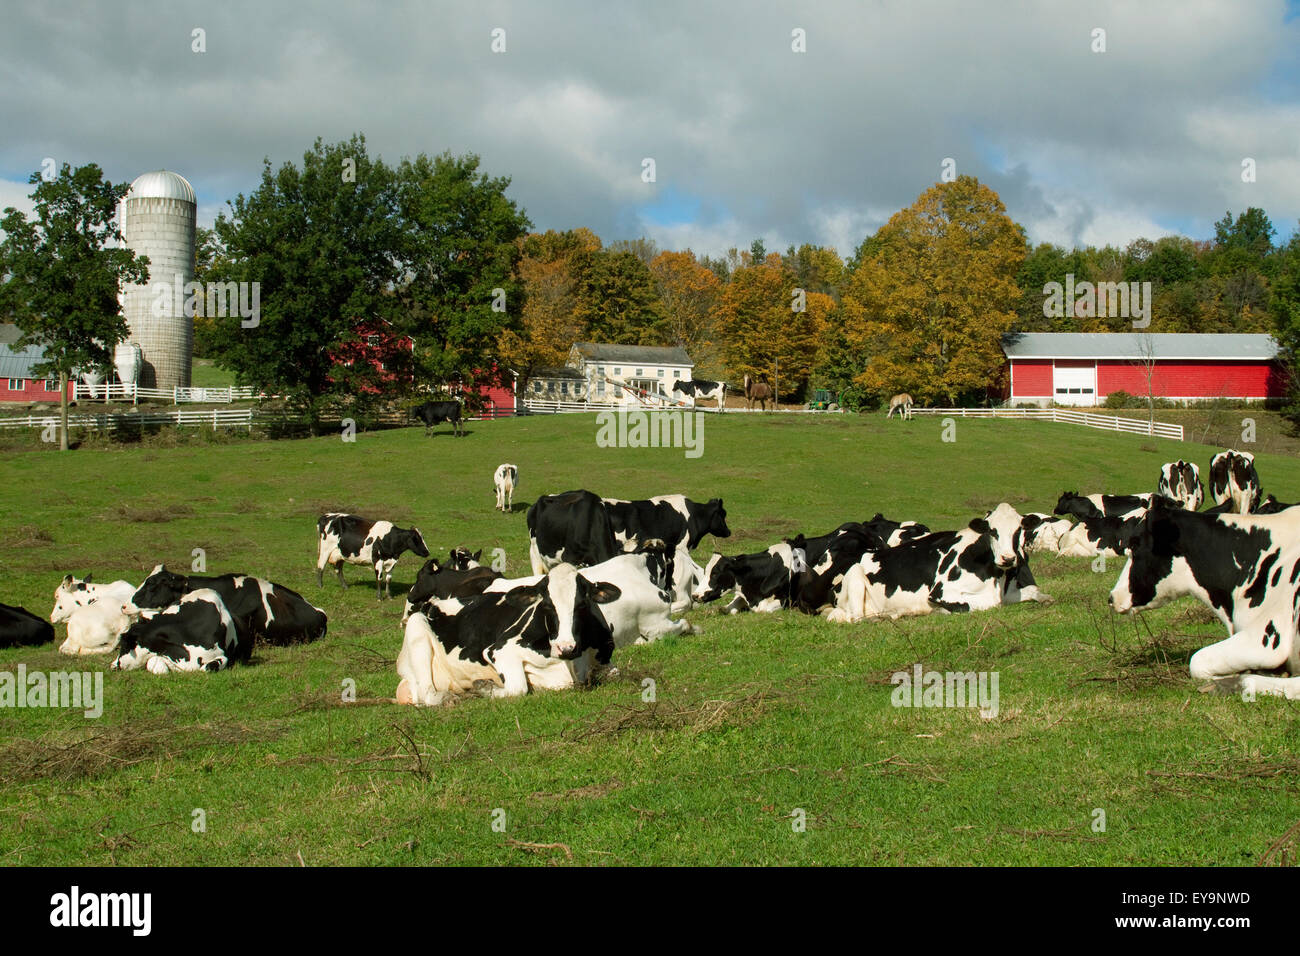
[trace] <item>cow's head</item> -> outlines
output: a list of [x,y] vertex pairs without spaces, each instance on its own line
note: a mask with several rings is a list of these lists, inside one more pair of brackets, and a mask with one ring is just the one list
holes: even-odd
[[117,656],[111,664],[109,669],[118,670],[132,670],[147,666],[149,659],[154,656],[153,652],[139,643],[137,625],[131,625],[119,636],[118,652]]
[[721,498],[714,498],[702,506],[702,524],[704,532],[718,538],[724,538],[729,537],[731,533],[726,523],[726,512]]
[[156,566],[128,602],[122,606],[123,613],[132,616],[138,615],[142,609],[166,608],[178,602],[190,589],[188,580],[185,576],[168,571],[162,564]]
[[737,584],[734,569],[734,559],[715,552],[704,567],[700,582],[693,588],[692,599],[699,604],[713,601],[734,588]]
[[482,549],[472,553],[465,547],[461,546],[451,550],[449,554],[449,564],[451,568],[462,571],[481,566],[479,560],[482,554]]
[[988,537],[995,566],[1000,569],[1010,569],[1024,562],[1024,532],[1022,524],[1025,519],[1010,505],[1004,502],[986,514],[984,518],[972,520],[969,524],[970,529]]
[[1056,517],[1040,513],[1032,513],[1025,516],[1021,526],[1025,532],[1026,549],[1043,551],[1059,551],[1061,538],[1074,526],[1068,518]]
[[542,609],[543,619],[547,621],[551,656],[566,659],[573,658],[588,648],[604,645],[612,641],[612,631],[598,606],[619,599],[622,590],[608,582],[591,583],[570,564],[561,564],[552,569],[540,585],[544,597]]
[[68,620],[77,609],[95,602],[95,594],[86,586],[92,582],[90,573],[83,579],[78,579],[67,573],[54,592],[55,603],[50,616],[50,623],[57,623]]
[[1095,505],[1085,497],[1081,496],[1076,491],[1067,491],[1062,493],[1053,512],[1056,515],[1073,515],[1080,518],[1102,513]]
[[400,531],[401,537],[400,541],[405,550],[409,550],[418,556],[427,558],[430,554],[422,535],[418,529],[412,527],[412,529]]

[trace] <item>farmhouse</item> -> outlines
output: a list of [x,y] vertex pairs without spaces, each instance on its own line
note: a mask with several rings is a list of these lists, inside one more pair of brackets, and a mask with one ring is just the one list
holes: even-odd
[[587,384],[587,395],[590,401],[625,403],[637,403],[640,398],[670,396],[674,382],[691,380],[694,365],[684,348],[602,344],[585,342],[575,344],[570,351],[567,366],[578,371]]
[[1268,334],[1132,333],[1022,333],[1005,337],[1002,347],[1009,363],[1009,404],[1095,406],[1103,403],[1109,394],[1120,391],[1143,397],[1150,391],[1154,397],[1187,402],[1221,399],[1259,401],[1285,396],[1286,384],[1276,341]]
[[15,325],[0,324],[0,401],[28,403],[41,402],[59,402],[58,380],[38,376],[32,369],[43,360],[44,352],[40,346],[32,345],[16,351],[13,346],[22,334]]

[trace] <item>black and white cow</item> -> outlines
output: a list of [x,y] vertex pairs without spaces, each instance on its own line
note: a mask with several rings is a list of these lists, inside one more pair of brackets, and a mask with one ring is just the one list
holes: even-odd
[[436,425],[444,421],[452,425],[456,437],[463,437],[462,410],[461,404],[456,401],[430,401],[422,404],[411,410],[414,417],[424,422],[427,436],[431,435],[431,429]]
[[210,589],[218,594],[240,633],[240,639],[251,647],[258,638],[277,645],[314,641],[326,635],[328,620],[326,613],[308,602],[298,593],[282,585],[252,576],[230,573],[217,576],[188,576],[170,572],[161,564],[156,566],[122,610],[131,616],[145,609],[163,609],[178,603],[184,595],[200,589]]
[[600,563],[620,553],[635,552],[653,541],[661,542],[664,549],[673,554],[683,545],[688,549],[696,548],[704,536],[726,537],[730,535],[722,500],[717,497],[704,504],[694,502],[681,495],[669,495],[634,501],[603,499],[589,491],[579,490],[540,497],[530,508],[526,517],[530,539],[530,561],[534,573],[542,574],[560,562],[588,566]]
[[1180,460],[1162,465],[1157,494],[1178,502],[1187,510],[1195,511],[1199,509],[1204,499],[1204,489],[1199,474],[1199,470],[1195,463]]
[[393,568],[402,554],[408,550],[420,557],[429,557],[429,551],[418,528],[402,529],[385,520],[373,521],[356,515],[331,513],[319,517],[318,586],[323,586],[323,570],[328,565],[335,566],[341,586],[347,587],[343,574],[343,563],[367,565],[375,570],[377,594],[381,600],[386,593],[391,598],[391,578]]
[[761,552],[731,556],[714,553],[704,567],[703,579],[692,598],[699,603],[708,603],[730,593],[734,596],[724,611],[731,614],[749,610],[761,613],[769,613],[793,604],[798,576],[808,568],[805,552],[788,542],[781,542]]
[[504,463],[498,466],[494,473],[493,480],[496,497],[496,509],[505,512],[513,511],[512,496],[518,481],[518,469],[514,464]]
[[569,664],[580,658],[594,657],[597,663],[608,664],[614,649],[611,627],[602,615],[602,607],[620,597],[616,585],[589,582],[572,565],[560,564],[536,584],[518,586],[502,593],[484,593],[466,598],[431,601],[426,613],[413,614],[406,624],[404,643],[396,665],[400,680],[396,696],[399,703],[437,705],[449,694],[472,690],[477,681],[489,680],[493,697],[525,695],[530,688],[555,689],[571,687],[579,678]]
[[110,667],[117,670],[131,670],[144,667],[151,673],[160,675],[173,671],[215,671],[223,669],[236,661],[247,662],[252,650],[252,641],[241,640],[238,629],[218,593],[211,589],[199,589],[185,594],[178,602],[161,611],[142,611],[139,618],[120,637],[118,656]]
[[690,399],[692,408],[698,399],[716,399],[718,403],[718,412],[725,411],[725,400],[726,386],[725,382],[699,379],[692,379],[685,381],[678,381],[673,384],[672,391]]
[[[1296,642],[1297,610],[1300,606],[1300,512],[1290,510],[1271,515],[1205,514],[1159,506],[1152,509],[1132,543],[1129,557],[1108,599],[1113,608],[1123,614],[1158,607],[1181,596],[1194,596],[1212,609],[1228,631],[1228,639],[1196,651],[1189,664],[1190,675],[1198,679],[1236,678],[1233,686],[1300,699],[1300,642]],[[1235,677],[1251,670],[1272,670],[1286,666],[1293,677],[1287,679],[1257,675]]]
[[1054,515],[1071,515],[1080,519],[1091,516],[1124,517],[1132,515],[1135,511],[1144,510],[1150,507],[1154,495],[1150,493],[1130,495],[1116,495],[1094,494],[1085,496],[1072,492],[1063,492],[1054,510]]
[[1056,517],[1042,513],[1029,513],[1024,516],[1026,522],[1031,523],[1033,527],[1026,527],[1026,551],[1054,553],[1061,552],[1062,542],[1074,526],[1070,519],[1065,517]]
[[21,607],[8,605],[0,603],[0,648],[24,646],[34,646],[54,641],[54,630],[51,624]]
[[1275,514],[1295,506],[1295,503],[1284,503],[1277,500],[1274,495],[1269,494],[1265,499],[1252,513],[1259,514]]
[[959,531],[942,531],[890,548],[868,553],[846,573],[827,620],[850,623],[873,617],[896,617],[940,611],[971,611],[1024,601],[1051,600],[1037,589],[1023,549],[1028,521],[1005,502]]
[[480,593],[492,582],[502,577],[500,573],[474,563],[473,567],[457,567],[456,562],[457,551],[452,551],[452,561],[445,565],[434,558],[428,559],[418,572],[415,582],[407,595],[404,612],[401,620],[404,625],[412,614],[425,610],[424,606],[431,600],[466,597]]
[[930,533],[930,529],[916,522],[900,522],[887,519],[878,513],[867,522],[846,522],[828,534],[814,537],[799,536],[789,540],[792,548],[803,551],[805,567],[796,577],[793,588],[792,606],[806,613],[816,614],[833,603],[835,590],[839,587],[845,573],[867,553],[913,540]]
[[1230,503],[1231,511],[1241,514],[1249,514],[1257,508],[1262,496],[1262,487],[1255,467],[1253,454],[1229,449],[1212,457],[1209,475],[1210,496],[1217,506]]

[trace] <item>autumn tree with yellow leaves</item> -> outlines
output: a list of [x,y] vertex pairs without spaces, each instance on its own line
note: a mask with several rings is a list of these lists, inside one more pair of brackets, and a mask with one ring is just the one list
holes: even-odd
[[998,194],[971,176],[962,176],[952,182],[937,184],[923,193],[913,205],[897,213],[866,243],[862,259],[847,281],[843,313],[845,340],[868,361],[856,383],[880,397],[905,390],[923,404],[981,400],[1003,371],[1002,336],[1012,328],[1021,294],[1014,280],[1028,249],[1023,229],[1008,217]]

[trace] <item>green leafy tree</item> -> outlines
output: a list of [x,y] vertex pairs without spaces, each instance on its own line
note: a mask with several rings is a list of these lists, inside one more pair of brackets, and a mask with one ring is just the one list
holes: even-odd
[[662,344],[665,337],[662,308],[658,298],[654,276],[644,262],[631,252],[600,250],[591,255],[590,261],[581,281],[579,296],[579,314],[592,340],[612,344],[651,345]]
[[109,365],[115,345],[126,338],[129,330],[120,310],[118,291],[125,284],[148,283],[148,259],[115,244],[121,239],[116,220],[117,207],[130,185],[106,182],[98,165],[90,164],[73,169],[65,163],[57,176],[46,182],[38,172],[31,176],[35,214],[33,222],[13,207],[6,208],[0,226],[5,235],[0,247],[0,311],[9,315],[22,333],[16,346],[41,345],[45,359],[36,366],[37,373],[56,376],[60,387],[60,449],[68,450],[67,383],[76,370]]

